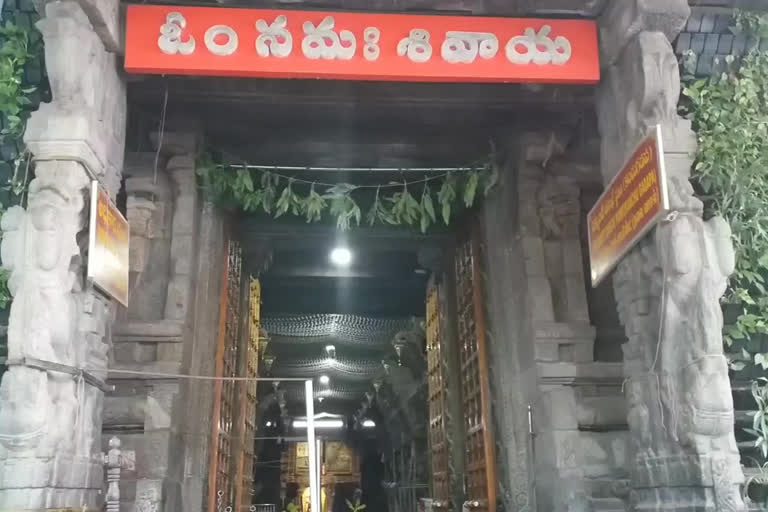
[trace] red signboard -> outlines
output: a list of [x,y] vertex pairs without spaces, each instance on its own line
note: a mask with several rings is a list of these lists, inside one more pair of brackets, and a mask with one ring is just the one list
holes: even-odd
[[592,285],[596,286],[614,267],[639,239],[647,233],[669,209],[661,133],[661,129],[658,125],[653,132],[642,141],[619,173],[613,179],[587,216],[591,274]]
[[600,81],[596,23],[589,20],[561,20],[365,13],[348,13],[203,7],[176,7],[129,4],[127,14],[125,69],[133,73],[234,76],[280,78],[317,78],[363,80],[441,82],[522,82],[591,84]]

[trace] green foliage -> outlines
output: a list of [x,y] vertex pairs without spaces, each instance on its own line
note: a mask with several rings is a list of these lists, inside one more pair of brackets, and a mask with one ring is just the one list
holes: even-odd
[[768,379],[762,377],[752,382],[752,395],[758,406],[758,410],[754,413],[752,429],[744,429],[756,437],[755,446],[759,449],[764,459],[768,456],[768,384]]
[[[698,81],[688,76],[683,93],[686,99],[683,109],[691,120],[698,137],[697,161],[692,180],[705,206],[707,215],[722,215],[731,227],[736,258],[735,270],[723,301],[725,324],[723,335],[728,350],[732,371],[768,369],[768,353],[762,353],[760,347],[768,332],[768,210],[765,206],[768,202],[768,53],[754,51],[741,59],[726,57],[725,73]],[[753,382],[753,393],[759,408],[751,431],[764,457],[768,455],[768,397],[764,380]],[[768,15],[740,11],[735,13],[733,32],[754,36],[768,36]],[[684,70],[689,59],[683,58]]]
[[361,512],[367,508],[368,507],[364,504],[360,503],[359,499],[356,499],[355,503],[353,503],[349,500],[347,498],[346,502],[349,512]]
[[736,34],[742,34],[750,36],[764,37],[768,37],[768,16],[764,13],[741,10],[736,10],[733,15],[733,25],[730,30]]
[[34,87],[24,88],[22,82],[25,64],[36,56],[39,50],[30,45],[28,32],[8,20],[0,29],[0,39],[3,43],[0,47],[0,111],[7,121],[7,125],[0,132],[0,140],[7,136],[18,137],[22,133],[24,124],[22,118],[25,107],[31,104],[28,96],[35,91]]
[[481,194],[488,194],[495,184],[495,174],[486,169],[452,173],[411,181],[373,185],[357,185],[349,183],[326,184],[308,181],[260,169],[233,168],[217,164],[207,155],[197,163],[197,173],[203,186],[215,201],[226,207],[236,207],[248,213],[262,212],[277,218],[284,216],[302,217],[309,223],[319,222],[326,218],[335,220],[337,228],[344,231],[364,222],[370,226],[381,225],[418,227],[423,233],[437,223],[439,210],[443,222],[448,225],[452,217],[463,208],[471,208]]
[[[23,81],[25,66],[39,55],[42,49],[41,39],[37,39],[38,43],[32,43],[29,31],[8,20],[0,28],[0,113],[2,129],[0,133],[0,144],[5,143],[6,139],[20,139],[24,131],[26,115],[31,105],[30,95],[35,92],[36,87],[25,87]],[[6,163],[11,166],[12,172],[8,182],[0,184],[0,188],[12,202],[20,203],[30,179],[30,159],[28,154],[24,153]],[[0,269],[0,310],[5,310],[10,306],[11,296],[7,286],[8,272]],[[0,203],[0,216],[9,205]]]

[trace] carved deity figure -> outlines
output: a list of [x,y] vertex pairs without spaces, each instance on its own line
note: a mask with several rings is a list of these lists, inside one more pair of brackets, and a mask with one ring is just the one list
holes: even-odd
[[738,490],[743,478],[733,430],[734,420],[727,365],[722,346],[723,319],[719,302],[735,265],[729,227],[721,217],[704,221],[702,203],[695,197],[689,181],[691,160],[689,141],[694,137],[688,124],[677,116],[680,83],[676,58],[665,33],[642,31],[628,41],[616,64],[607,70],[598,95],[598,115],[602,137],[601,160],[605,182],[613,177],[637,143],[659,123],[662,127],[670,214],[623,258],[613,277],[619,316],[629,340],[623,348],[630,430],[635,450],[630,498],[635,508],[646,510],[686,509],[732,511],[745,509]]
[[[42,164],[29,189],[29,206],[26,212],[20,207],[11,208],[3,219],[2,228],[9,233],[2,241],[3,266],[10,271],[9,288],[14,298],[11,308],[8,333],[9,363],[22,363],[25,357],[70,366],[77,364],[74,343],[79,306],[73,292],[76,280],[72,267],[80,253],[75,236],[81,227],[80,213],[83,206],[82,187],[66,177],[61,183],[57,182],[68,170]],[[8,449],[27,449],[35,447],[41,436],[45,441],[37,448],[47,454],[63,449],[69,451],[76,420],[78,406],[75,385],[70,375],[31,368],[14,366],[3,377],[0,394],[8,400],[0,410],[0,441]]]

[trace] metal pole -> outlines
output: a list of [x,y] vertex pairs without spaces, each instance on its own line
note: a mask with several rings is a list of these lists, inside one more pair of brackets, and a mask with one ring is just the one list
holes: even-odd
[[314,418],[314,402],[313,383],[311,379],[305,381],[305,395],[306,405],[307,425],[308,461],[310,493],[310,500],[311,512],[321,512],[319,501],[319,484],[317,476],[318,467],[317,452]]

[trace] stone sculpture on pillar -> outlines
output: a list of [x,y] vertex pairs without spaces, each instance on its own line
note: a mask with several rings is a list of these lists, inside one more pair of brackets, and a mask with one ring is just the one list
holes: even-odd
[[[3,267],[10,271],[9,288],[13,297],[8,330],[8,369],[0,385],[0,510],[38,510],[51,508],[96,509],[102,500],[104,469],[99,447],[104,385],[107,371],[108,327],[115,311],[110,300],[85,285],[87,192],[92,178],[99,179],[113,197],[119,187],[124,145],[126,98],[115,55],[107,51],[93,27],[96,21],[83,11],[79,1],[46,2],[45,17],[36,23],[45,41],[46,63],[53,99],[30,116],[24,140],[35,161],[35,179],[30,183],[27,209],[11,208],[2,219],[3,238],[0,247]],[[109,4],[117,8],[117,0],[100,0],[90,12],[96,17]]]
[[603,43],[615,60],[605,71],[598,96],[598,115],[603,138],[601,156],[603,176],[607,184],[637,144],[658,123],[662,128],[671,214],[624,258],[613,275],[618,311],[629,341],[623,347],[629,422],[634,453],[630,499],[633,510],[680,511],[684,510],[733,511],[745,509],[738,488],[744,479],[734,435],[734,412],[721,334],[723,322],[719,301],[735,263],[728,225],[720,218],[702,220],[703,208],[688,180],[695,150],[695,136],[688,122],[677,115],[680,84],[677,62],[668,38],[673,37],[686,20],[671,14],[688,13],[685,1],[675,0],[667,6],[670,17],[657,16],[660,3],[647,0],[631,0],[610,11],[602,23],[614,37]]

